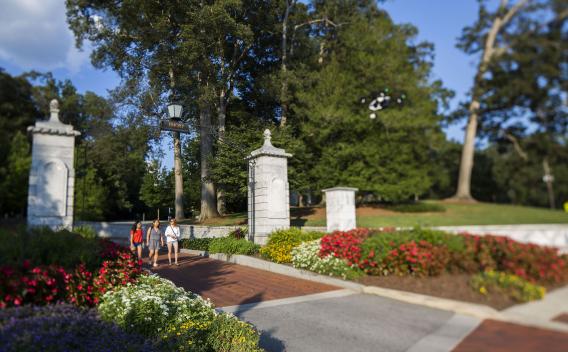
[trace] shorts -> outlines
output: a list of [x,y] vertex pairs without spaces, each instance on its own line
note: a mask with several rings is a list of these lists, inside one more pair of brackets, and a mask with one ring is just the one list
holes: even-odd
[[140,246],[143,247],[143,242],[133,242],[133,246],[136,247]]
[[149,242],[148,247],[148,249],[152,251],[155,250],[159,250],[160,246],[159,245],[159,240],[152,240],[152,238]]

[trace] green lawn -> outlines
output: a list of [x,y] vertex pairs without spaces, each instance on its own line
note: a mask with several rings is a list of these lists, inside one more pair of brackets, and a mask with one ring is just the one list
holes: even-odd
[[[442,205],[446,208],[446,212],[428,213],[406,213],[384,212],[382,214],[357,216],[357,225],[363,227],[404,226],[439,226],[517,224],[552,224],[563,223],[568,224],[568,213],[558,210],[550,210],[541,208],[484,203],[468,204],[457,204],[434,202]],[[325,226],[325,218],[315,218],[307,221],[306,226]]]
[[[568,213],[558,210],[550,210],[541,208],[494,204],[490,203],[458,204],[430,201],[442,205],[446,208],[446,212],[426,213],[400,213],[389,211],[379,207],[368,207],[358,208],[357,225],[363,227],[371,227],[398,226],[402,227],[421,226],[491,225],[506,224],[556,224],[561,223],[568,224]],[[291,208],[291,225],[296,226],[325,226],[325,208]],[[215,226],[246,224],[246,213],[242,212],[228,215],[222,218],[207,221],[204,225]]]

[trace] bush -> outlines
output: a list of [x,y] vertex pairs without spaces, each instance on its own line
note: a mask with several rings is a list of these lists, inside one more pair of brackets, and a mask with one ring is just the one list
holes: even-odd
[[180,243],[181,248],[197,250],[205,251],[209,251],[209,247],[211,242],[214,238],[195,238],[191,239],[182,239]]
[[446,208],[439,204],[428,203],[420,202],[415,203],[395,204],[386,206],[387,209],[397,212],[410,213],[433,212],[445,212]]
[[559,254],[557,248],[521,243],[504,236],[494,236],[490,235],[480,236],[461,234],[466,242],[466,248],[460,261],[462,269],[471,272],[494,270],[513,274],[532,282],[537,282],[545,284],[556,284],[568,281],[568,256]]
[[211,325],[207,340],[214,351],[249,352],[262,352],[263,350],[258,346],[260,334],[249,324],[239,320],[231,314],[223,313],[216,316],[215,317]]
[[79,234],[80,235],[84,238],[89,239],[95,239],[98,237],[97,234],[93,228],[89,226],[85,225],[81,226],[77,226],[73,228],[73,233]]
[[138,333],[144,336],[154,338],[162,350],[217,351],[258,351],[258,335],[251,325],[241,322],[231,316],[220,316],[215,312],[211,303],[196,295],[174,285],[171,281],[154,276],[146,276],[139,279],[137,283],[105,294],[98,308],[102,318],[107,321],[113,321],[127,331]]
[[139,335],[124,332],[114,324],[101,321],[94,310],[84,310],[68,305],[52,305],[43,307],[35,306],[29,306],[5,309],[0,311],[0,351],[15,351],[22,352],[31,351],[131,351],[135,352],[142,351],[151,351],[155,350],[152,345]]
[[229,237],[237,239],[243,239],[247,236],[248,232],[248,229],[246,228],[237,228],[229,233],[228,236]]
[[28,231],[23,231],[15,233],[0,232],[0,265],[6,265],[19,266],[25,260],[29,260],[32,265],[58,265],[71,270],[82,262],[88,269],[93,269],[99,266],[102,260],[99,254],[102,248],[100,240],[92,239],[87,239],[78,234],[63,230],[55,232],[47,228],[39,228]]
[[290,263],[292,259],[291,253],[292,249],[305,242],[321,238],[325,234],[319,232],[303,231],[298,228],[291,228],[283,230],[278,230],[273,232],[269,235],[269,239],[267,245],[260,249],[260,254],[264,258],[277,263]]
[[470,282],[473,289],[484,295],[485,295],[489,292],[502,292],[518,302],[525,302],[542,299],[546,293],[546,289],[541,286],[535,285],[515,275],[490,270],[478,274],[473,277]]
[[292,262],[294,267],[311,271],[325,275],[336,276],[346,279],[353,279],[362,275],[362,272],[355,267],[348,265],[346,261],[329,254],[322,257],[320,254],[321,240],[315,240],[313,241],[305,242],[296,247],[292,251]]
[[369,234],[369,230],[361,228],[362,229],[356,229],[344,232],[342,231],[336,231],[321,238],[321,248],[319,253],[321,257],[331,255],[338,258],[347,260],[347,265],[358,264],[361,257],[361,244]]
[[89,270],[83,263],[70,270],[55,265],[31,267],[30,261],[26,260],[19,266],[0,266],[0,308],[23,305],[29,303],[39,305],[61,302],[66,302],[84,306],[92,306],[97,304],[100,295],[116,286],[123,285],[134,281],[141,272],[140,264],[126,248],[107,242],[102,242],[103,249],[99,255],[104,261],[101,266],[93,271]]
[[252,242],[245,239],[237,239],[230,237],[225,237],[223,238],[216,238],[212,240],[209,246],[209,251],[212,253],[224,253],[228,255],[240,254],[243,255],[252,255],[258,252],[260,246]]

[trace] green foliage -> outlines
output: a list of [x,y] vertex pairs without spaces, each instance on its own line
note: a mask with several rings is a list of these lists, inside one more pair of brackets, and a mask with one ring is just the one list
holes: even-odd
[[258,346],[259,342],[259,333],[249,324],[238,320],[233,316],[226,313],[216,315],[211,325],[209,334],[207,339],[208,343],[214,351],[239,352],[260,352],[265,351]]
[[[339,13],[335,19],[348,24],[339,29],[330,40],[328,54],[324,58],[325,64],[304,73],[303,88],[297,92],[298,103],[294,105],[294,112],[302,117],[301,136],[312,156],[311,161],[305,167],[316,189],[340,185],[348,185],[380,195],[383,200],[394,201],[403,201],[426,192],[432,184],[430,154],[433,146],[441,140],[442,133],[439,127],[440,117],[435,112],[438,106],[437,99],[447,94],[438,83],[428,82],[430,67],[428,59],[432,49],[426,44],[410,45],[417,31],[409,26],[397,26],[384,14],[371,7],[367,12],[347,11],[343,14]],[[402,107],[377,112],[377,120],[369,120],[368,102],[361,105],[361,98],[388,87],[395,96],[403,93],[412,98]],[[376,45],[378,37],[381,44]]]
[[324,234],[319,232],[303,231],[298,228],[290,228],[283,230],[278,230],[273,232],[269,235],[269,239],[266,245],[260,249],[260,253],[264,258],[277,263],[290,263],[292,259],[291,251],[303,242],[310,241],[321,238]]
[[173,203],[173,193],[174,195],[173,179],[172,175],[165,168],[161,168],[159,160],[154,160],[149,163],[140,188],[140,199],[147,207],[156,209],[171,206]]
[[182,239],[180,242],[181,248],[190,249],[196,250],[209,251],[209,247],[211,242],[214,238],[195,238],[191,239]]
[[542,299],[546,293],[546,289],[541,286],[533,284],[515,275],[489,270],[472,277],[470,284],[474,290],[484,295],[490,293],[499,292],[508,296],[518,302],[527,302]]
[[0,264],[6,264],[18,266],[25,260],[29,260],[31,265],[59,265],[69,269],[74,268],[81,263],[84,263],[89,270],[98,267],[102,260],[99,255],[101,249],[99,241],[94,238],[86,238],[78,234],[63,230],[55,232],[47,228],[39,228],[31,231],[8,232],[0,231]]
[[421,241],[425,241],[435,246],[446,246],[450,252],[463,252],[465,249],[465,241],[463,237],[439,231],[419,228],[415,228],[410,230],[405,230],[393,232],[380,232],[372,235],[363,241],[361,248],[361,258],[367,258],[372,251],[375,261],[380,262],[386,258],[390,250],[397,248],[402,244],[414,241],[417,243]]
[[227,236],[235,239],[243,239],[247,237],[248,233],[248,228],[244,227],[246,228],[238,228],[232,231]]
[[223,237],[221,238],[216,238],[212,239],[209,245],[209,251],[212,253],[223,253],[229,255],[241,254],[242,255],[252,255],[258,252],[259,246],[250,241],[243,239],[237,239],[230,237]]
[[81,225],[83,226],[77,226],[73,228],[73,233],[79,234],[80,235],[84,238],[91,240],[97,238],[97,234],[95,230],[90,226],[86,225]]
[[407,213],[435,212],[445,212],[445,207],[440,204],[430,203],[419,202],[415,203],[408,203],[396,204],[387,206],[387,209],[398,212]]
[[23,133],[16,131],[11,140],[9,147],[9,152],[5,161],[0,168],[0,199],[2,199],[0,207],[0,213],[7,211],[13,212],[21,215],[25,213],[27,204],[28,182],[31,163],[30,146],[28,141]]

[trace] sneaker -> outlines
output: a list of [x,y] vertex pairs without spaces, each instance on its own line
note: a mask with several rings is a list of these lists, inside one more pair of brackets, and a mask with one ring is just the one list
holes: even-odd
[[175,263],[176,266],[179,266],[179,263]]

